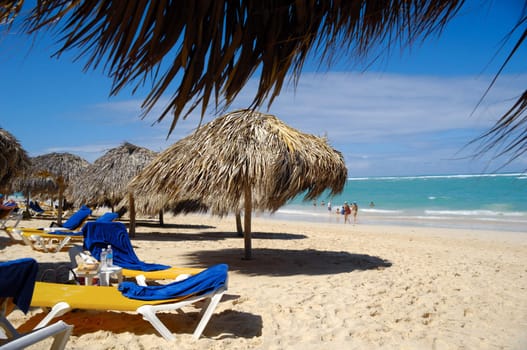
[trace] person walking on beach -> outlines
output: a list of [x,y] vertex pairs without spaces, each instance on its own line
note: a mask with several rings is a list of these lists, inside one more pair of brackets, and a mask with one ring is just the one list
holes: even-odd
[[351,213],[353,216],[353,223],[356,224],[357,220],[358,210],[358,206],[356,202],[353,202],[351,206]]

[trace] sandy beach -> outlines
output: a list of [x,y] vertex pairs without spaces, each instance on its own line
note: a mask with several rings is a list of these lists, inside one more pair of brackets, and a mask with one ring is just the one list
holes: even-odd
[[[243,260],[243,239],[236,236],[234,217],[220,219],[206,215],[173,216],[165,216],[165,227],[160,227],[154,219],[141,221],[133,245],[138,256],[144,261],[191,267],[205,267],[218,263],[227,263],[229,267],[229,289],[199,340],[193,341],[191,336],[198,314],[192,309],[185,315],[174,313],[164,315],[163,320],[176,335],[176,343],[169,343],[157,334],[150,324],[136,315],[113,312],[90,312],[79,310],[64,315],[62,319],[74,326],[68,349],[302,349],[527,349],[527,237],[525,233],[425,228],[396,226],[354,225],[283,221],[261,217],[253,218],[253,260]],[[0,230],[0,261],[33,256],[43,268],[54,268],[70,261],[67,252],[41,254],[22,244],[12,244],[8,236]],[[26,315],[16,310],[9,319],[23,330],[28,330],[44,316],[41,310],[33,309]],[[49,221],[31,219],[18,226],[33,227],[49,226]]]

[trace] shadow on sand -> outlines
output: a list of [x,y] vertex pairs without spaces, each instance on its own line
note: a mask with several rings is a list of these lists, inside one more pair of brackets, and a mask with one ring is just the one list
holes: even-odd
[[[78,309],[67,313],[59,318],[65,322],[74,326],[72,335],[79,336],[100,331],[106,331],[117,334],[131,332],[136,335],[145,335],[154,334],[159,335],[150,323],[142,319],[141,315],[109,311],[102,311],[82,310]],[[261,316],[245,312],[226,310],[220,313],[214,313],[208,323],[201,337],[208,337],[221,339],[228,338],[250,338],[261,336],[263,325]],[[191,335],[199,321],[199,312],[191,311],[184,314],[174,313],[159,313],[158,317],[177,336],[183,334]],[[40,313],[33,316],[20,327],[19,331],[25,332],[30,330],[43,319],[46,313]]]
[[243,247],[239,249],[224,249],[192,252],[186,255],[190,260],[195,261],[195,266],[209,266],[220,263],[225,263],[229,265],[229,270],[251,275],[288,276],[300,274],[314,275],[335,274],[363,270],[383,269],[392,266],[390,262],[379,257],[362,254],[355,254],[347,252],[323,251],[312,249],[301,250],[257,248],[252,250],[252,260],[242,260],[244,252]]
[[[12,238],[2,236],[1,238],[0,236],[0,250],[2,250],[9,246],[11,246],[15,244],[19,244],[18,242],[14,242],[10,239]],[[6,235],[8,234],[2,231],[4,230],[0,230],[0,233],[5,233]]]
[[213,229],[216,227],[208,225],[190,224],[164,223],[166,224],[161,225],[157,222],[149,221],[139,221],[135,223],[137,227],[150,227],[154,228],[173,229]]
[[[159,232],[139,233],[138,232],[132,240],[157,241],[171,241],[175,242],[184,241],[216,241],[230,239],[237,239],[243,242],[243,237],[238,235],[236,232],[220,232],[216,231],[210,232],[200,231],[202,232],[191,233],[181,232],[177,233],[171,232]],[[278,239],[282,240],[303,239],[307,238],[307,236],[302,234],[278,233],[254,232],[252,235],[252,239]]]

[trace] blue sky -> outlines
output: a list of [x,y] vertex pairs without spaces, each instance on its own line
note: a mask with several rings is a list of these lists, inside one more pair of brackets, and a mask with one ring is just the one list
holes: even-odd
[[[523,1],[506,1],[468,1],[457,16],[440,35],[433,36],[408,48],[393,47],[389,52],[381,52],[381,58],[373,63],[343,58],[329,69],[317,70],[318,65],[308,63],[296,89],[287,85],[268,111],[300,131],[327,137],[332,146],[344,154],[351,177],[476,173],[496,171],[506,159],[489,162],[492,153],[476,159],[470,158],[477,149],[465,147],[467,143],[488,129],[524,89],[527,81],[526,48],[517,53],[479,107],[474,109],[515,41],[515,36],[499,51],[505,36],[517,21]],[[0,95],[0,126],[14,134],[31,156],[54,152],[71,152],[91,161],[125,141],[160,152],[191,132],[199,123],[198,112],[179,124],[168,138],[169,118],[161,123],[155,123],[163,104],[144,119],[140,118],[140,106],[147,89],[132,95],[127,91],[115,97],[109,97],[111,82],[102,69],[83,71],[83,61],[74,62],[75,52],[56,58],[50,57],[57,48],[49,34],[40,34],[35,41],[15,30],[7,34],[0,29],[0,76],[2,81]],[[229,110],[248,107],[258,83],[252,79]],[[527,170],[527,157],[524,156],[499,171],[519,172]],[[206,122],[216,116],[211,108],[206,117]]]

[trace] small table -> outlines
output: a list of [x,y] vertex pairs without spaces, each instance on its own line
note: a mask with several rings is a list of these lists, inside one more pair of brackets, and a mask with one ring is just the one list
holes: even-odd
[[96,270],[82,270],[74,269],[75,274],[79,277],[83,277],[86,285],[93,285],[93,279],[98,278],[100,286],[109,286],[112,277],[117,279],[118,283],[121,283],[123,279],[122,272],[122,268],[118,266],[112,266],[110,267],[105,267],[104,269]]
[[112,276],[117,279],[118,283],[121,283],[123,279],[122,272],[122,268],[118,266],[111,266],[99,270],[99,285],[102,286],[108,286],[110,285],[110,281]]
[[78,278],[82,277],[83,279],[84,277],[84,284],[87,285],[93,285],[93,279],[97,277],[99,273],[98,270],[80,270],[77,268],[73,269],[73,271]]

